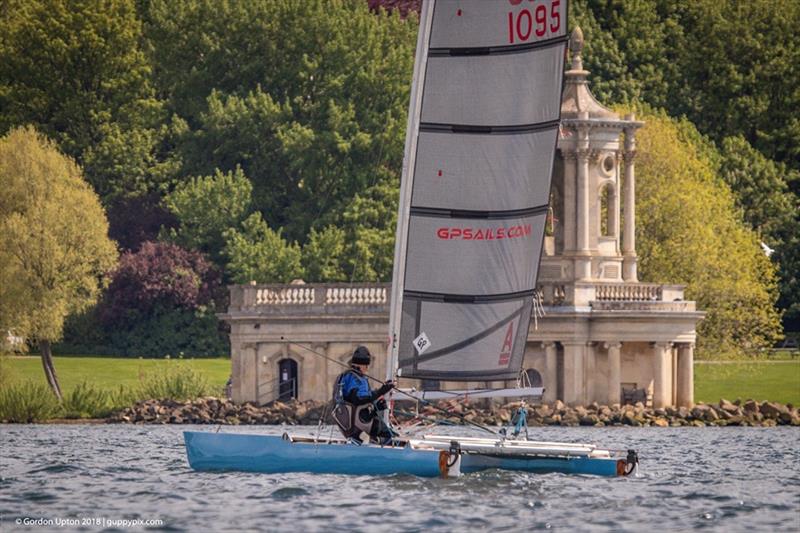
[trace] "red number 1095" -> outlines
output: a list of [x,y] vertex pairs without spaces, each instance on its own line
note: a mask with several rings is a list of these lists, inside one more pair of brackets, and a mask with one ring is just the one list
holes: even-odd
[[[517,13],[509,12],[508,17],[509,43],[524,42],[530,40],[532,36],[541,37],[547,33],[548,27],[551,33],[557,33],[561,26],[561,19],[560,0],[551,0],[549,14],[546,6],[542,4],[535,5],[532,9],[524,8]],[[508,0],[514,6],[521,4],[524,0]],[[534,0],[527,0],[533,3]]]

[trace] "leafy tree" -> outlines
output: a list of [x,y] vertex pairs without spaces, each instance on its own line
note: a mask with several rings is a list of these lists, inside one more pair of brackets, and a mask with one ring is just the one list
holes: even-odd
[[178,185],[175,190],[167,195],[164,201],[167,208],[179,221],[179,227],[170,229],[164,232],[167,238],[185,248],[199,250],[212,258],[217,265],[224,266],[224,258],[221,254],[225,244],[223,234],[226,230],[237,227],[248,213],[252,202],[252,185],[239,166],[235,171],[226,173],[217,170],[213,176],[208,176],[193,178]]
[[177,226],[178,222],[174,216],[163,206],[161,195],[157,192],[152,192],[144,195],[113,199],[107,209],[110,222],[109,234],[112,239],[116,240],[122,249],[136,252],[143,242],[156,240],[162,231],[168,231]]
[[[122,177],[128,180],[136,180],[147,171],[140,167],[148,154],[129,152],[146,151],[154,139],[135,137],[151,135],[147,130],[159,116],[160,106],[149,83],[150,67],[139,45],[142,35],[133,0],[51,0],[8,0],[4,15],[0,20],[0,32],[4,37],[0,55],[0,132],[16,125],[32,123],[58,143],[62,150],[82,164],[90,160],[94,165],[109,154],[109,144],[119,144],[120,161],[107,161],[106,165],[87,174],[88,179],[102,194],[107,186],[103,171],[112,170],[115,163],[126,167]],[[94,150],[95,154],[87,158],[88,149]],[[122,181],[119,186],[126,188],[131,185]]]
[[172,243],[156,242],[145,242],[137,252],[126,252],[120,258],[118,266],[110,275],[111,280],[102,303],[101,318],[107,326],[123,328],[126,323],[133,322],[141,315],[149,315],[156,306],[167,310],[178,309],[194,310],[202,306],[212,305],[220,287],[219,274],[212,264],[208,262],[200,252],[186,250]]
[[655,106],[663,106],[669,93],[670,85],[676,78],[679,68],[677,60],[682,51],[683,35],[672,2],[659,0],[641,0],[633,3],[620,0],[575,0],[570,3],[570,23],[571,27],[580,26],[585,36],[586,43],[583,56],[586,69],[592,72],[592,90],[599,100],[608,104],[644,100]]
[[303,274],[301,263],[301,250],[297,242],[287,243],[282,236],[282,230],[275,231],[270,228],[258,212],[249,216],[241,225],[241,230],[235,228],[227,230],[224,234],[226,241],[224,252],[228,258],[227,271],[235,283],[248,283],[252,281],[264,283],[288,282],[296,278],[302,278]]
[[311,282],[328,282],[345,281],[347,278],[342,266],[345,261],[345,231],[335,226],[328,226],[319,232],[312,228],[307,242],[302,249],[302,263],[305,273],[305,280]]
[[349,274],[350,280],[365,281],[391,281],[393,263],[399,191],[395,185],[386,183],[374,186],[356,195],[346,208],[342,216],[342,224],[346,232],[345,272]]
[[370,9],[376,12],[379,12],[381,8],[388,11],[399,10],[401,17],[405,18],[411,13],[419,13],[422,0],[367,0]]
[[10,331],[38,342],[47,379],[54,393],[61,399],[61,392],[52,358],[51,343],[61,338],[65,316],[85,309],[96,301],[100,291],[102,276],[115,265],[116,252],[113,242],[107,238],[108,225],[102,208],[96,195],[82,178],[80,168],[70,159],[61,154],[51,142],[30,127],[13,130],[0,140],[0,302],[0,331]]
[[756,0],[745,2],[737,0],[699,0],[680,4],[680,19],[686,38],[676,78],[672,79],[668,107],[672,115],[686,114],[702,132],[721,142],[725,136],[740,134],[766,156],[800,170],[800,90],[797,67],[800,62],[800,40],[796,36],[800,20],[800,3],[793,0]]
[[637,134],[637,239],[642,279],[686,284],[687,298],[696,300],[707,315],[698,328],[698,348],[701,357],[711,357],[734,353],[749,352],[772,345],[780,333],[779,315],[774,307],[777,292],[774,266],[761,250],[757,236],[741,221],[730,189],[718,175],[715,160],[710,155],[714,145],[701,138],[689,121],[669,119],[663,112],[647,112],[643,116],[647,126]]
[[270,227],[283,227],[288,238],[304,242],[311,227],[323,227],[330,214],[339,214],[354,195],[379,182],[397,182],[402,163],[407,104],[417,26],[396,16],[375,16],[365,3],[341,0],[282,0],[221,3],[209,0],[179,2],[155,0],[145,9],[146,35],[154,56],[157,84],[170,109],[186,120],[192,130],[180,148],[186,174],[207,176],[217,168],[228,172],[239,163],[253,184],[254,204]]
[[[781,246],[782,242],[781,234],[785,232],[785,228],[792,223],[800,209],[797,198],[788,188],[787,177],[792,180],[799,173],[788,170],[785,166],[768,159],[755,149],[741,136],[724,138],[721,147],[721,175],[736,194],[735,202],[742,211],[745,220],[770,246]],[[793,233],[800,232],[799,226]]]

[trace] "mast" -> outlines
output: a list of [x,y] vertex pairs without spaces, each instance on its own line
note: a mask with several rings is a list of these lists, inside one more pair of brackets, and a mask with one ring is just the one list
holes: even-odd
[[407,131],[399,197],[398,220],[396,232],[390,307],[389,338],[386,363],[386,380],[393,379],[398,365],[398,344],[400,317],[402,313],[402,305],[405,276],[409,217],[418,139],[418,128],[421,110],[429,43],[435,0],[424,0],[422,4],[409,107]]

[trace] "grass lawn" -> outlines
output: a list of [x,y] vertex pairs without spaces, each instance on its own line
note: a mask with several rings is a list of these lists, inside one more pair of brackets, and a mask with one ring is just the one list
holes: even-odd
[[774,401],[784,403],[791,403],[796,406],[800,405],[800,360],[788,361],[744,363],[735,362],[716,364],[697,362],[694,367],[695,401],[716,402],[723,398],[733,401],[737,398]]
[[[800,360],[789,361],[746,363],[733,362],[718,364],[699,362],[695,363],[695,401],[715,403],[722,398],[733,400],[737,398],[775,401],[800,405]],[[66,393],[84,380],[100,388],[116,389],[121,385],[132,387],[137,386],[144,375],[177,365],[185,365],[206,376],[210,385],[222,389],[230,374],[230,358],[173,360],[108,357],[61,357],[55,356],[55,365],[62,388]],[[0,374],[14,381],[33,380],[46,383],[39,356],[0,357]]]
[[[222,390],[230,375],[231,365],[229,358],[168,360],[164,359],[147,359],[112,357],[80,357],[54,356],[54,362],[60,385],[65,393],[84,381],[97,387],[116,390],[121,385],[129,388],[137,386],[145,375],[177,365],[184,365],[204,375],[211,386]],[[0,360],[0,374],[15,382],[29,380],[46,383],[40,357],[36,356],[13,357],[4,355]]]

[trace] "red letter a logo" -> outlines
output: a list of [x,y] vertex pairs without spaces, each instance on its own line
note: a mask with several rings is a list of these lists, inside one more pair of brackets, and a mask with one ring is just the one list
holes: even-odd
[[513,332],[514,324],[512,320],[509,324],[505,337],[499,358],[498,362],[498,366],[507,366],[510,361],[511,353],[513,346]]

